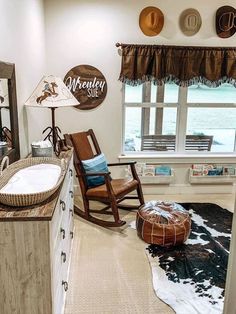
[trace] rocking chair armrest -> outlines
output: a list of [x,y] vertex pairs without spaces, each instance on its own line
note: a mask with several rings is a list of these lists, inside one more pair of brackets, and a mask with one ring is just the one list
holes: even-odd
[[130,162],[116,163],[110,163],[109,162],[108,167],[111,166],[125,166],[132,165],[136,164],[136,161],[132,161]]
[[139,178],[135,167],[136,161],[129,161],[131,162],[115,163],[110,163],[109,162],[108,167],[111,166],[130,166],[131,170],[132,177],[139,182],[140,182],[140,179]]
[[111,173],[109,172],[90,172],[88,173],[80,174],[80,176],[102,176],[107,177],[105,176],[110,176]]

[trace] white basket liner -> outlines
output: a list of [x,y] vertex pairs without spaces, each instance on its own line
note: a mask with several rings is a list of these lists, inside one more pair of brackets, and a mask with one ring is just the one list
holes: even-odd
[[44,192],[52,188],[56,185],[61,174],[61,167],[57,165],[51,164],[37,164],[39,165],[34,165],[20,170],[11,177],[8,182],[0,191],[0,193],[19,194],[24,194]]

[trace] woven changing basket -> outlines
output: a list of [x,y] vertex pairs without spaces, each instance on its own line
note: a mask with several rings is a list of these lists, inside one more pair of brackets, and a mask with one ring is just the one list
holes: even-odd
[[136,224],[137,232],[138,236],[146,242],[150,244],[156,244],[162,246],[171,246],[178,245],[186,241],[189,236],[191,227],[191,219],[188,212],[180,205],[176,203],[172,202],[154,201],[150,201],[143,205],[138,211],[136,219]]
[[18,161],[13,163],[9,166],[1,173],[0,182],[0,189],[2,189],[8,182],[11,177],[20,170],[34,165],[43,164],[52,164],[57,165],[61,167],[61,173],[55,186],[49,190],[41,192],[28,194],[18,194],[0,193],[0,203],[11,206],[18,206],[16,207],[24,206],[28,206],[41,203],[52,195],[59,187],[63,181],[66,170],[66,163],[64,159],[61,160],[59,159],[47,157],[36,157],[32,158],[22,159]]

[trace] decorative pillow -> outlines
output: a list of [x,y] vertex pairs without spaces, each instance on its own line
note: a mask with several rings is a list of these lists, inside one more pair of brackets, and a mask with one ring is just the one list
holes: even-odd
[[[107,165],[107,162],[103,153],[101,153],[101,154],[91,159],[85,160],[82,161],[82,164],[86,173],[93,172],[109,172]],[[86,178],[88,186],[89,187],[93,187],[101,185],[105,183],[105,178],[102,176],[88,176]]]

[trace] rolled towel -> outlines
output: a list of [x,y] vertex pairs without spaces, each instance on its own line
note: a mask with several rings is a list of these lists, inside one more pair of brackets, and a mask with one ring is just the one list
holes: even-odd
[[50,141],[48,140],[44,140],[46,141],[39,141],[35,142],[37,141],[32,142],[32,143],[31,145],[35,147],[44,148],[52,147],[52,145]]

